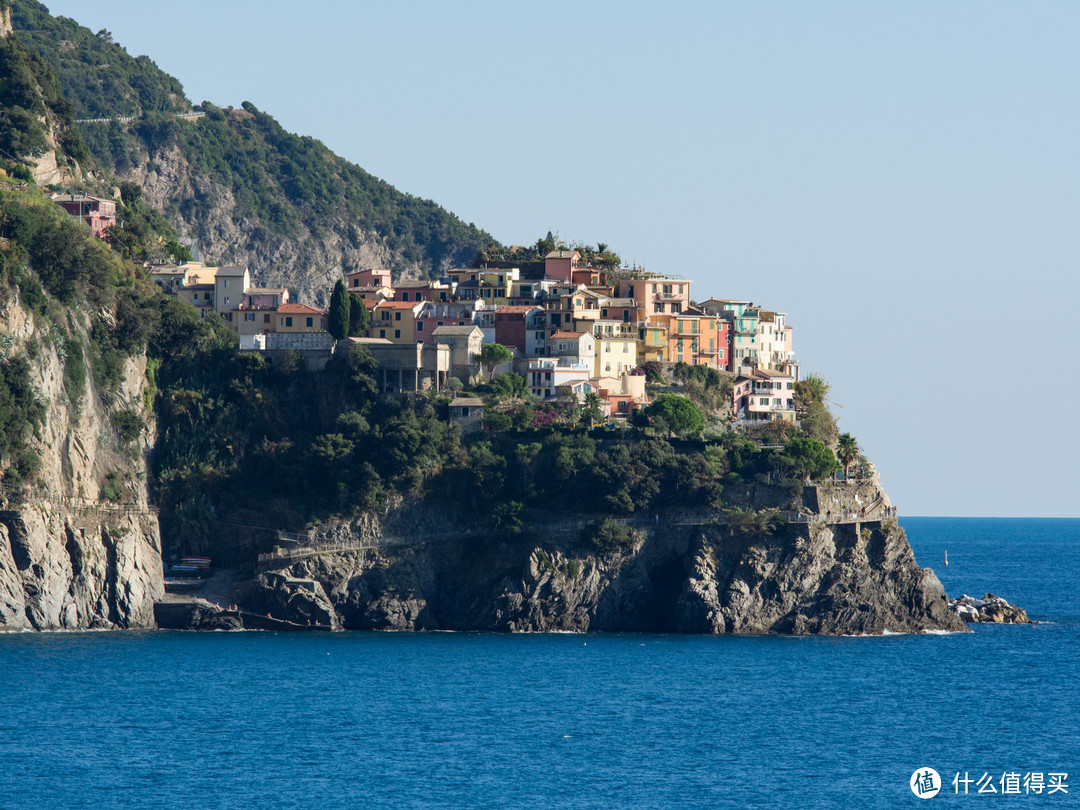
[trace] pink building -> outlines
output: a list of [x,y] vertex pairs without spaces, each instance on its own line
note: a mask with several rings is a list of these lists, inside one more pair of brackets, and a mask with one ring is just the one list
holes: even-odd
[[391,272],[387,269],[368,269],[353,272],[346,274],[346,288],[350,290],[361,287],[391,287]]
[[577,267],[581,255],[576,251],[554,250],[545,256],[545,277],[571,283],[573,272]]
[[82,194],[66,194],[53,197],[54,201],[63,207],[67,213],[85,223],[97,238],[104,239],[106,234],[106,229],[117,224],[116,213],[116,203],[112,201]]
[[241,298],[239,309],[244,310],[274,310],[281,304],[289,303],[289,292],[287,288],[258,288],[252,287],[245,290]]

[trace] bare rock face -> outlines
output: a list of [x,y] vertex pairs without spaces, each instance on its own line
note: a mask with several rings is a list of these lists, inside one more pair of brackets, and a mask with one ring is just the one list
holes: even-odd
[[564,541],[537,546],[520,541],[473,538],[314,555],[296,561],[279,575],[321,582],[343,628],[411,630],[440,629],[527,632],[571,631],[784,634],[879,634],[887,632],[966,631],[966,625],[949,609],[944,591],[933,571],[918,567],[903,531],[892,521],[867,521],[860,523],[792,525],[776,534],[740,534],[718,525],[652,528],[628,549],[602,556]]
[[[42,462],[33,488],[0,504],[0,629],[61,629],[154,627],[153,603],[164,594],[159,529],[156,515],[147,508],[145,449],[152,443],[153,423],[141,404],[145,370],[143,359],[128,359],[123,382],[114,397],[114,407],[137,409],[148,426],[137,447],[119,448],[110,413],[93,387],[93,376],[87,368],[86,391],[78,402],[70,402],[64,386],[63,344],[47,326],[35,321],[15,300],[0,308],[0,332],[12,337],[12,350],[17,352],[32,339],[38,345],[31,381],[42,401],[48,403],[45,422],[30,443]],[[123,506],[101,499],[102,486],[110,473],[121,483]]]
[[[287,237],[269,232],[257,221],[243,214],[230,189],[195,170],[175,145],[151,158],[146,156],[123,177],[142,186],[144,199],[161,210],[176,210],[177,200],[199,200],[199,206],[181,207],[170,219],[184,241],[195,241],[217,262],[248,266],[256,283],[268,286],[288,286],[294,300],[323,305],[328,304],[327,291],[345,268],[402,266],[401,257],[389,251],[377,235],[352,225],[355,238],[347,239],[340,235],[352,224],[344,218],[328,218],[321,233],[315,234],[300,222],[295,233]],[[420,276],[421,267],[415,266],[406,269],[403,276]],[[246,112],[238,110],[229,114],[244,116]]]
[[153,602],[163,594],[160,549],[156,520],[130,515],[102,521],[88,521],[71,514],[34,508],[0,512],[0,628],[62,629],[154,627]]

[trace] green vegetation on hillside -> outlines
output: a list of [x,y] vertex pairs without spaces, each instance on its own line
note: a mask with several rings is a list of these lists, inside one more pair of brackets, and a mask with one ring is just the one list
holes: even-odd
[[[405,262],[421,266],[433,275],[448,266],[470,265],[482,245],[498,245],[490,235],[466,223],[433,202],[406,194],[334,154],[316,139],[287,133],[272,117],[245,101],[241,110],[224,110],[205,101],[199,108],[207,114],[199,120],[175,118],[192,109],[179,81],[160,70],[147,56],[132,57],[104,31],[95,34],[66,17],[53,18],[44,6],[32,0],[16,2],[12,19],[17,37],[53,68],[75,118],[133,117],[135,121],[84,124],[81,132],[90,151],[106,170],[121,177],[140,161],[176,146],[194,170],[208,183],[228,190],[237,203],[236,216],[254,219],[257,226],[247,235],[251,243],[292,236],[303,226],[318,238],[333,230],[347,245],[359,246],[374,234]],[[209,201],[201,196],[171,199],[168,214],[182,213],[191,223],[205,216]]]
[[119,116],[138,116],[152,112],[184,112],[190,109],[179,81],[162,72],[148,56],[131,57],[105,30],[95,34],[68,17],[53,17],[44,5],[33,0],[18,0],[13,4],[12,21],[16,36],[50,64],[58,79],[58,84],[74,112],[74,118],[101,118]]
[[87,159],[89,154],[74,123],[73,107],[63,95],[57,78],[42,58],[13,37],[0,38],[0,146],[1,154],[8,160],[37,157],[48,151],[47,124],[40,119],[51,117],[57,128],[57,137],[62,151],[58,157],[62,163],[65,155],[79,161]]

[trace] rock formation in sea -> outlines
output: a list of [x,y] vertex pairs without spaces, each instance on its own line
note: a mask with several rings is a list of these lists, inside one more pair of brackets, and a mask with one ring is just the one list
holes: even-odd
[[[368,515],[356,522],[329,524],[312,533],[311,544],[285,552],[289,556],[263,562],[263,571],[242,595],[256,609],[300,623],[316,620],[352,630],[463,630],[517,632],[569,631],[783,634],[880,634],[886,632],[964,631],[968,628],[949,608],[944,589],[932,570],[919,568],[905,534],[893,517],[886,517],[887,501],[874,484],[860,489],[837,486],[808,487],[797,520],[773,530],[710,521],[706,513],[669,512],[628,521],[631,541],[625,548],[602,552],[580,538],[588,519],[576,521],[555,515],[520,535],[439,537],[434,522],[426,530],[416,505],[401,507],[381,521]],[[777,493],[761,487],[746,493],[747,500],[766,501]],[[404,534],[413,541],[384,544],[386,536]],[[859,504],[874,504],[875,512],[861,519]]]
[[1010,604],[1004,599],[991,593],[987,593],[980,599],[964,594],[949,601],[949,608],[965,622],[976,623],[980,622],[1014,624],[1025,624],[1031,621],[1023,608]]

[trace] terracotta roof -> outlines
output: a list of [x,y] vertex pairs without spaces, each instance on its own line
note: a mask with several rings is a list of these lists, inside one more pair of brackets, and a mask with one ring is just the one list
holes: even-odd
[[571,258],[575,255],[581,256],[576,250],[554,250],[547,254],[546,253],[545,259],[551,258],[558,259],[564,259]]
[[312,314],[325,315],[327,311],[304,304],[292,303],[279,304],[276,311],[280,314]]
[[384,301],[373,305],[372,309],[393,309],[410,310],[418,306],[426,304],[431,302],[401,301]]
[[538,308],[543,309],[538,305],[508,305],[506,306],[501,306],[495,309],[496,315],[503,313],[527,313]]
[[553,334],[550,339],[578,339],[588,334],[587,332],[564,332],[560,331]]

